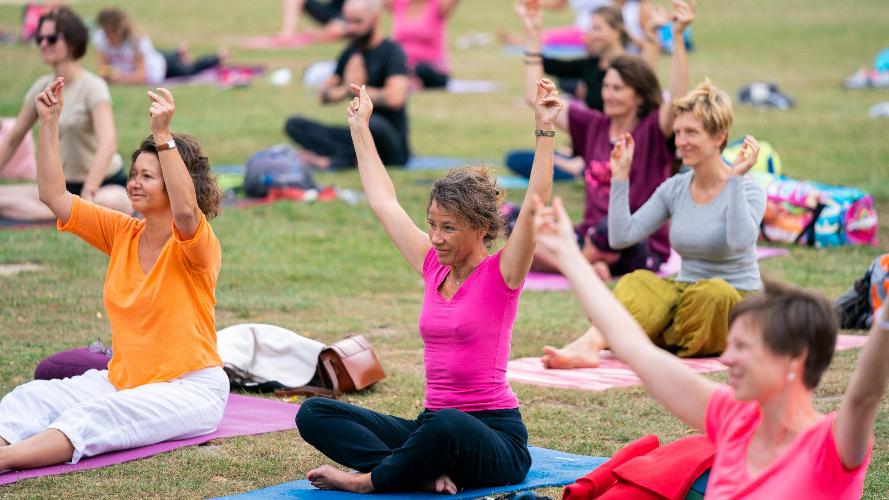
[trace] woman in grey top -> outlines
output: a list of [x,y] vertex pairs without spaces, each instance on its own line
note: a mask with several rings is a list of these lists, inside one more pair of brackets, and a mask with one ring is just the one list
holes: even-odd
[[[721,158],[732,121],[731,98],[707,80],[687,95],[673,103],[674,131],[677,150],[690,171],[673,177],[661,184],[649,200],[634,213],[630,213],[628,198],[630,169],[634,147],[632,136],[624,136],[615,143],[611,156],[612,180],[608,214],[609,242],[613,248],[625,248],[644,239],[669,220],[671,246],[682,258],[681,271],[675,279],[664,279],[644,269],[622,277],[613,293],[631,313],[655,343],[684,357],[718,355],[726,348],[729,311],[746,295],[762,288],[756,256],[756,242],[766,203],[765,190],[745,175],[756,162],[760,147],[752,136],[746,136],[740,155],[730,167]],[[592,327],[584,336],[562,349],[545,348],[544,362],[548,367],[569,368],[598,366],[598,351],[606,346],[600,334]]]

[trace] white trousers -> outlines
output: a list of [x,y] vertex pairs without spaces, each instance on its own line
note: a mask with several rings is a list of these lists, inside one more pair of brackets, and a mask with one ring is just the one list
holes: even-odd
[[12,445],[47,429],[58,429],[69,439],[75,449],[70,463],[76,463],[82,458],[112,451],[145,446],[172,439],[182,439],[204,435],[214,432],[222,418],[229,394],[229,380],[222,368],[214,367],[192,372],[168,382],[154,383],[119,391],[109,382],[107,370],[90,370],[80,376],[54,380],[36,380],[17,387],[0,401],[0,436]]

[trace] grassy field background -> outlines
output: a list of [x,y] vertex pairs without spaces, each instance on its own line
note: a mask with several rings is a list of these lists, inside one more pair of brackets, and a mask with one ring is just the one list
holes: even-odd
[[[329,343],[354,332],[367,335],[379,353],[389,377],[374,389],[346,400],[382,411],[411,417],[421,409],[423,393],[422,346],[416,328],[423,283],[399,257],[367,206],[337,202],[321,204],[285,203],[227,211],[212,224],[223,245],[223,267],[218,288],[217,327],[246,322],[270,322]],[[747,0],[740,2],[700,1],[694,31],[696,50],[690,56],[692,83],[707,77],[731,93],[752,80],[775,81],[798,102],[789,113],[737,107],[732,137],[749,133],[771,142],[779,151],[789,176],[865,188],[877,197],[883,241],[889,229],[889,121],[868,119],[867,108],[889,98],[887,90],[847,91],[841,85],[843,77],[872,62],[877,51],[889,44],[885,23],[889,9],[883,0],[862,0],[850,3],[821,0]],[[0,278],[0,395],[31,379],[35,363],[48,354],[110,337],[100,292],[107,259],[75,238],[44,228],[0,231],[0,263],[38,262],[45,270]],[[411,141],[416,153],[486,159],[499,166],[507,149],[533,146],[531,112],[521,104],[522,62],[495,44],[458,50],[453,41],[469,34],[521,29],[508,0],[464,0],[452,22],[450,32],[454,74],[460,78],[497,80],[504,92],[484,95],[416,94],[410,99]],[[304,477],[306,471],[326,461],[292,431],[253,437],[228,439],[127,464],[68,476],[30,480],[0,489],[0,495],[18,497],[205,497],[236,493]],[[606,457],[636,437],[654,432],[667,442],[692,432],[660,408],[640,388],[588,393],[515,384],[533,445]],[[262,78],[248,88],[183,87],[174,90],[178,104],[174,130],[198,135],[215,164],[242,163],[255,151],[286,140],[281,128],[287,115],[298,113],[345,124],[343,105],[320,108],[314,92],[297,84],[276,88]],[[297,77],[310,62],[334,58],[340,45],[321,45],[293,51],[243,51],[236,45],[240,36],[276,32],[280,23],[279,0],[122,2],[159,48],[175,47],[184,37],[196,54],[229,45],[235,62],[264,63],[269,69],[290,68]],[[763,262],[763,273],[836,297],[858,276],[881,249],[859,247],[825,250],[793,247],[791,257]],[[512,357],[539,355],[541,345],[566,343],[585,329],[585,319],[571,293],[528,293],[523,296],[514,332]],[[46,71],[34,46],[2,46],[0,56],[0,116],[15,116],[27,88]],[[126,156],[149,133],[144,87],[112,88],[119,149]],[[866,497],[884,497],[889,489],[889,404],[886,398],[877,421],[874,452],[866,483]],[[402,203],[418,223],[423,223],[428,184],[439,172],[392,172]],[[858,356],[855,352],[840,353],[815,396],[822,411],[835,410]],[[561,184],[556,187],[577,217],[582,209],[583,186]],[[13,30],[20,20],[21,5],[0,1],[0,27]],[[318,180],[345,188],[361,188],[356,172],[321,175]],[[90,20],[105,3],[79,0],[74,8]],[[546,18],[549,25],[571,22],[566,11]],[[94,54],[88,53],[84,65],[95,68]],[[519,201],[524,193],[514,190],[509,198]]]

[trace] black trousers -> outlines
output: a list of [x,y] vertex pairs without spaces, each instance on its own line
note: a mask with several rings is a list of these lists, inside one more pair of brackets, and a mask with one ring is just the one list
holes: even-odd
[[181,55],[176,51],[162,53],[167,62],[166,77],[171,78],[185,76],[191,76],[207,69],[213,68],[220,65],[220,61],[219,57],[215,55],[211,55],[200,57],[187,64],[182,61]]
[[[285,131],[289,137],[302,147],[319,155],[331,157],[331,168],[340,168],[355,167],[357,162],[349,128],[326,125],[300,116],[292,116],[285,122]],[[372,115],[370,120],[369,127],[378,152],[384,165],[404,166],[408,159],[408,154],[400,134],[390,121],[378,115]]]
[[460,489],[516,484],[524,480],[532,462],[527,445],[527,432],[518,409],[467,412],[451,409],[424,411],[414,420],[387,415],[335,400],[311,397],[302,404],[297,415],[297,428],[304,439],[336,463],[364,472],[370,472],[375,491],[414,489],[446,473]]
[[414,69],[414,73],[421,82],[424,88],[430,89],[437,88],[442,88],[446,87],[449,80],[449,75],[436,69],[431,65],[426,63],[417,63]]

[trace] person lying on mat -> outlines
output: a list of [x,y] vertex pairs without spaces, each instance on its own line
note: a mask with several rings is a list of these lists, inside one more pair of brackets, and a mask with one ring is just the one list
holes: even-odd
[[537,244],[548,248],[556,257],[563,274],[568,277],[588,317],[606,339],[613,354],[636,372],[650,394],[677,418],[711,438],[717,450],[706,491],[708,498],[799,498],[860,499],[873,445],[874,421],[889,378],[889,306],[880,311],[837,411],[824,415],[813,407],[813,391],[832,360],[837,336],[837,320],[832,305],[821,296],[786,286],[767,285],[763,293],[747,297],[731,313],[728,345],[720,359],[729,368],[729,385],[718,383],[692,371],[671,354],[655,346],[634,316],[591,270],[577,246],[570,221],[559,197],[550,208],[536,201],[535,232]]
[[[723,162],[721,153],[726,144],[733,117],[731,98],[707,80],[686,96],[675,101],[672,112],[676,145],[684,164],[691,167],[688,172],[674,176],[663,183],[643,206],[631,214],[629,198],[635,141],[628,133],[612,149],[610,164],[612,173],[608,215],[608,240],[615,249],[629,247],[643,240],[670,220],[670,244],[682,258],[681,270],[675,279],[662,278],[647,270],[637,270],[620,278],[614,290],[615,295],[655,343],[683,357],[718,355],[726,349],[729,312],[743,297],[762,288],[756,253],[756,242],[766,203],[765,191],[760,184],[745,175],[756,162],[759,148],[753,136],[746,136],[741,153],[730,167]],[[543,364],[555,368],[593,367],[598,365],[598,351],[607,345],[593,326],[583,337],[560,350],[545,346]]]
[[458,489],[513,484],[523,481],[531,465],[527,437],[517,399],[506,379],[511,335],[523,282],[529,270],[534,249],[530,195],[546,199],[551,192],[554,120],[563,107],[554,84],[548,80],[540,80],[535,111],[537,158],[521,214],[503,249],[489,256],[489,249],[504,227],[499,210],[504,194],[491,170],[481,167],[465,167],[452,170],[433,184],[427,208],[428,234],[419,229],[398,202],[394,186],[378,156],[369,127],[373,105],[365,87],[352,87],[360,95],[349,105],[348,118],[358,158],[360,176],[371,207],[401,254],[426,284],[419,328],[424,344],[426,383],[425,409],[413,420],[386,415],[334,400],[311,397],[302,404],[296,419],[301,437],[331,459],[360,473],[347,473],[326,464],[309,472],[308,479],[319,488],[363,492],[416,489],[455,493]]
[[323,27],[320,33],[311,33],[317,36],[319,41],[333,41],[343,36],[345,30],[343,18],[343,7],[346,0],[282,0],[282,13],[283,23],[278,37],[291,38],[303,33],[309,34],[311,32],[299,31],[299,25],[303,13],[308,14],[312,19]]
[[[642,59],[627,54],[612,59],[604,77],[602,86],[603,112],[588,108],[581,103],[572,103],[557,121],[556,126],[569,132],[575,153],[583,157],[585,165],[586,200],[583,221],[576,228],[578,237],[586,246],[591,231],[600,220],[608,214],[608,202],[611,185],[609,158],[615,141],[629,132],[638,145],[633,162],[629,195],[630,211],[636,211],[652,196],[659,185],[671,175],[675,155],[671,150],[673,139],[673,115],[670,100],[664,100],[656,75]],[[688,69],[684,44],[677,43],[671,56],[670,95],[674,98],[687,94],[688,86]],[[669,258],[670,250],[667,229],[665,225],[653,232],[647,240],[652,258],[645,261],[647,269],[655,270]],[[675,0],[674,5],[674,27],[682,30],[694,20],[694,1],[687,3],[681,0]],[[534,269],[538,271],[554,271],[557,267],[547,252],[538,247],[534,261]],[[526,85],[541,75],[541,65],[528,64],[525,71]]]
[[92,42],[99,60],[99,72],[109,83],[132,84],[158,84],[167,78],[192,76],[205,70],[220,66],[227,57],[227,51],[222,49],[216,54],[203,56],[195,59],[188,54],[187,44],[182,43],[176,51],[160,51],[156,49],[147,35],[138,32],[125,12],[117,8],[105,8],[99,12],[96,21],[100,28],[93,33]]
[[[67,190],[97,204],[131,214],[132,208],[125,192],[126,177],[121,156],[117,154],[116,133],[108,85],[100,77],[84,69],[79,62],[86,52],[88,41],[88,29],[78,15],[67,7],[59,7],[39,18],[36,39],[44,64],[52,66],[53,74],[40,77],[27,92],[13,128],[0,145],[0,170],[7,164],[26,134],[30,134],[33,126],[38,119],[34,100],[56,77],[64,77],[67,83],[64,90],[69,104],[62,113],[59,122],[61,158]],[[0,185],[0,218],[35,221],[52,219],[54,213],[39,200],[37,184]]]
[[221,263],[221,247],[207,220],[218,214],[221,192],[197,141],[193,137],[170,133],[175,106],[172,94],[166,89],[148,92],[151,134],[133,154],[127,191],[135,209],[145,217],[141,220],[97,205],[65,190],[59,143],[59,118],[62,112],[65,80],[60,77],[36,97],[39,122],[37,175],[40,198],[58,218],[58,230],[73,233],[111,258],[104,286],[104,303],[111,324],[113,353],[108,370],[90,370],[79,376],[64,379],[32,381],[16,388],[0,400],[0,470],[31,468],[67,462],[76,463],[83,457],[211,433],[222,420],[230,385],[217,352],[214,321],[215,287]]
[[[320,93],[321,101],[327,104],[341,102],[351,95],[349,84],[365,85],[378,111],[371,120],[370,129],[384,165],[404,166],[409,157],[407,107],[409,81],[405,53],[399,45],[384,36],[380,23],[383,0],[347,0],[344,9],[347,35],[351,42],[338,58],[334,74],[322,85]],[[356,161],[355,152],[348,128],[326,125],[301,116],[292,116],[285,123],[285,133],[303,148],[301,155],[308,164],[319,169],[355,167]]]

